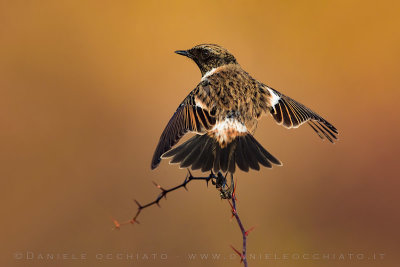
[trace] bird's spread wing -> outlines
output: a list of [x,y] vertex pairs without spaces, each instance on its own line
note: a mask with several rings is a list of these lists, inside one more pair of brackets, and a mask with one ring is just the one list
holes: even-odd
[[277,91],[265,85],[262,87],[262,91],[267,91],[267,99],[269,110],[268,110],[274,118],[278,124],[281,124],[288,128],[296,128],[303,124],[307,122],[311,127],[322,139],[327,138],[332,144],[337,137],[338,132],[336,128],[331,124],[316,113],[302,104],[296,101],[289,97],[284,95]]
[[151,168],[152,169],[156,168],[160,163],[162,155],[169,150],[179,141],[182,136],[188,132],[203,133],[207,130],[211,129],[216,122],[214,116],[211,115],[207,106],[198,99],[198,96],[204,95],[206,87],[205,89],[201,84],[187,96],[179,106],[165,128],[160,138],[152,159]]

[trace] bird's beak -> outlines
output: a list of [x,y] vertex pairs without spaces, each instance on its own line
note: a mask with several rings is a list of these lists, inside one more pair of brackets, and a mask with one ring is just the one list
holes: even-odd
[[187,57],[192,58],[192,55],[189,51],[185,50],[178,50],[174,52],[177,54],[182,55]]

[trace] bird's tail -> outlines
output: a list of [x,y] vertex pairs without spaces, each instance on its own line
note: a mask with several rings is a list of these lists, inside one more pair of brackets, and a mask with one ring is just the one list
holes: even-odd
[[262,147],[250,133],[242,136],[238,136],[226,146],[223,149],[215,139],[206,134],[202,135],[196,135],[177,147],[163,154],[161,158],[167,158],[172,157],[170,163],[179,163],[181,168],[186,168],[190,167],[194,170],[199,169],[204,172],[211,171],[218,172],[218,171],[234,173],[237,165],[239,169],[246,172],[250,169],[260,170],[260,164],[271,169],[272,164],[281,165],[281,162]]

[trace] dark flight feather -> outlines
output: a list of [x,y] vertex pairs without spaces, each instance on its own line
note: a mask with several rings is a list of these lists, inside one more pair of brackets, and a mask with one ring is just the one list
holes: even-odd
[[[196,106],[195,97],[197,91],[195,88],[184,100],[178,108],[168,123],[160,138],[156,149],[154,153],[151,165],[151,169],[157,168],[161,160],[161,155],[168,151],[179,141],[182,136],[188,132],[203,133],[211,128],[215,123],[215,119],[210,115],[208,111]],[[181,157],[178,157],[179,161],[182,160]],[[180,151],[175,151],[172,153],[177,153]]]
[[332,144],[337,137],[338,132],[336,128],[331,124],[316,113],[302,104],[296,101],[289,97],[284,95],[277,91],[269,87],[266,87],[273,93],[280,98],[275,105],[270,105],[270,112],[272,116],[273,116],[277,123],[282,124],[288,128],[296,128],[303,124],[303,123],[307,122],[311,127],[322,139],[327,138]]
[[239,168],[243,171],[248,172],[249,170],[249,166],[246,160],[245,161],[245,156],[243,152],[243,150],[241,144],[237,144],[236,147],[235,156],[236,162]]
[[218,142],[207,134],[202,135],[196,135],[191,138],[176,148],[167,152],[162,155],[162,158],[172,157],[171,163],[179,163],[181,168],[185,168],[200,169],[204,172],[213,170],[215,172],[219,172],[218,171],[234,173],[237,165],[239,169],[247,172],[249,168],[256,170],[260,169],[259,163],[264,166],[271,168],[273,163],[279,165],[281,165],[280,161],[278,160],[265,150],[256,140],[252,135],[248,134],[243,136],[239,136],[227,146],[223,148],[221,148]]

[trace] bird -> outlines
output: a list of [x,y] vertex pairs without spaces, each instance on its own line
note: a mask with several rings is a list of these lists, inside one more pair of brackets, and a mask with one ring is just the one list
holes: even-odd
[[[218,44],[201,44],[187,50],[179,50],[174,53],[190,58],[195,62],[200,70],[202,77],[197,85],[180,104],[162,133],[152,158],[151,169],[155,169],[160,163],[162,159],[171,158],[170,164],[179,164],[179,168],[190,168],[194,170],[229,173],[233,174],[238,169],[247,172],[251,169],[260,171],[260,165],[270,168],[274,165],[282,165],[281,161],[268,152],[254,137],[258,121],[265,115],[270,114],[277,123],[289,129],[298,127],[307,123],[322,139],[326,139],[333,143],[337,139],[338,131],[334,126],[311,109],[254,78],[240,66],[233,54]],[[174,147],[186,133],[194,133],[193,137],[175,147]]]

